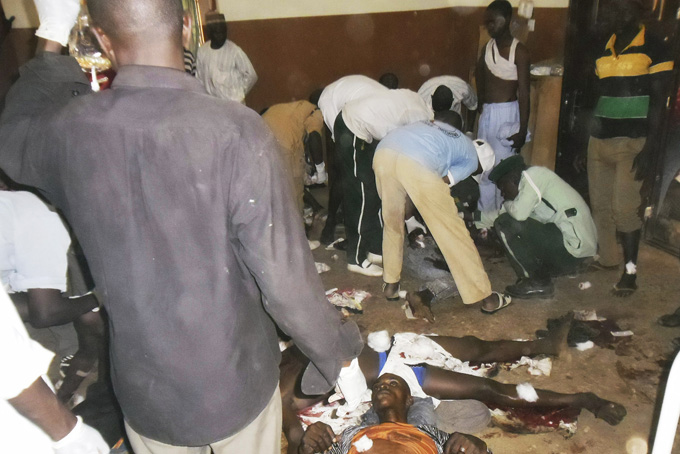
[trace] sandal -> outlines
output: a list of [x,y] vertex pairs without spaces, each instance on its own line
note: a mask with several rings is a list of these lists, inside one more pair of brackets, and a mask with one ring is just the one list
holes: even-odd
[[400,284],[398,281],[396,284],[396,290],[392,293],[388,295],[385,291],[386,287],[389,285],[395,285],[393,284],[389,284],[385,282],[383,282],[382,288],[383,294],[388,301],[399,301],[400,299],[399,293],[400,291]]
[[624,273],[621,278],[619,282],[613,285],[611,292],[614,296],[619,297],[627,297],[633,294],[637,290],[636,279],[636,274],[630,274]]
[[512,301],[512,297],[499,292],[491,292],[498,297],[498,306],[491,310],[487,310],[482,307],[480,312],[487,314],[492,314],[508,306]]

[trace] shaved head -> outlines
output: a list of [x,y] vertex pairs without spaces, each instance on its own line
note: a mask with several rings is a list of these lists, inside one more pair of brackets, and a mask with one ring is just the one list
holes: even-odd
[[448,111],[452,106],[454,100],[452,91],[447,87],[441,84],[435,91],[432,96],[432,107],[435,112]]
[[505,0],[496,0],[487,6],[487,11],[492,11],[502,16],[507,20],[511,19],[512,13],[512,6],[509,1]]
[[183,8],[181,0],[87,0],[87,4],[93,25],[100,28],[112,39],[129,43],[143,39],[176,39],[182,41]]

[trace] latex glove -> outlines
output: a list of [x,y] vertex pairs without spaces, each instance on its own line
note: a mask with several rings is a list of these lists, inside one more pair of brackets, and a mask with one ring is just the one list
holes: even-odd
[[80,0],[34,0],[40,21],[40,25],[35,35],[50,41],[54,41],[59,43],[63,46],[67,45],[71,30],[75,24],[80,10]]
[[344,396],[349,408],[354,408],[361,403],[361,398],[364,392],[368,389],[366,380],[359,366],[358,359],[354,358],[351,362],[350,365],[341,369],[337,382],[338,387]]
[[107,454],[111,451],[109,447],[98,431],[83,422],[81,417],[77,416],[77,423],[70,433],[62,439],[52,444],[55,454]]

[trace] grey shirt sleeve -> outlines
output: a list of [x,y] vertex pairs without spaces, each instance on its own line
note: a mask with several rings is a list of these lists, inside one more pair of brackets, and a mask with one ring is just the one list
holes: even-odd
[[75,97],[91,93],[89,81],[74,58],[49,52],[39,54],[20,69],[20,77],[10,90],[7,96],[4,110],[0,122],[0,167],[13,179],[23,184],[34,186],[44,191],[48,182],[38,177],[40,168],[49,168],[51,146],[43,141],[42,129],[46,124],[46,120]]
[[256,280],[262,294],[265,309],[278,325],[311,361],[302,379],[302,391],[308,394],[323,394],[334,386],[343,362],[351,360],[361,352],[363,344],[357,325],[353,322],[343,322],[340,313],[328,302],[311,253],[300,216],[294,205],[291,183],[277,143],[260,117],[253,114],[241,131],[239,153],[233,169],[225,169],[233,173],[229,191],[231,226],[238,240],[238,253]]

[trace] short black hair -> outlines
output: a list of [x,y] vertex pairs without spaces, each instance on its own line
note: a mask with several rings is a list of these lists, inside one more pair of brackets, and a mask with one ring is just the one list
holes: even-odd
[[113,38],[126,40],[142,36],[156,35],[161,38],[175,37],[181,40],[184,11],[181,0],[87,0],[88,9],[93,25],[101,28],[105,33]]
[[311,93],[308,99],[309,102],[313,104],[318,106],[318,103],[323,90],[322,88],[318,88]]
[[496,12],[505,18],[510,19],[512,15],[512,6],[510,2],[506,0],[495,0],[487,6],[487,10]]
[[399,78],[393,73],[389,72],[382,75],[379,79],[379,83],[386,87],[390,89],[397,89],[399,85]]
[[453,95],[452,91],[448,87],[444,85],[439,85],[435,90],[432,96],[432,107],[435,112],[451,110],[450,109],[453,103]]

